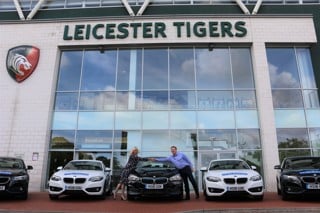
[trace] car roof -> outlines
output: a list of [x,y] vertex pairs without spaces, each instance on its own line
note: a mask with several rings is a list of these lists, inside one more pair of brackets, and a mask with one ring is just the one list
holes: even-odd
[[4,159],[17,160],[23,160],[21,158],[15,157],[4,157],[0,156],[0,159]]

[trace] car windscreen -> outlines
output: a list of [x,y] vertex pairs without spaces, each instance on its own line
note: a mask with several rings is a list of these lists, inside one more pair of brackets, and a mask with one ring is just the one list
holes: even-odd
[[22,160],[18,159],[4,159],[0,158],[0,169],[23,169],[25,168],[23,163]]
[[242,161],[231,160],[227,160],[225,161],[215,161],[210,164],[209,170],[230,170],[234,169],[238,170],[243,169],[250,169],[250,167],[246,162]]
[[320,158],[302,158],[298,159],[287,159],[284,164],[284,168],[287,169],[319,169],[320,167]]
[[137,165],[137,168],[177,168],[172,163],[168,161],[162,162],[146,161],[139,161]]
[[102,167],[100,163],[98,162],[79,161],[72,161],[74,162],[69,162],[64,168],[64,170],[98,170],[102,170]]

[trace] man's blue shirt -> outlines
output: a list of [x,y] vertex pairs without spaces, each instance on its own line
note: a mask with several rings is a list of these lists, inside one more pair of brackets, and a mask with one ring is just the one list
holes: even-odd
[[176,155],[172,155],[166,158],[157,158],[154,160],[159,161],[169,161],[173,163],[178,169],[181,169],[185,167],[186,166],[190,166],[191,168],[193,167],[192,164],[185,154],[181,153],[182,152],[177,152]]

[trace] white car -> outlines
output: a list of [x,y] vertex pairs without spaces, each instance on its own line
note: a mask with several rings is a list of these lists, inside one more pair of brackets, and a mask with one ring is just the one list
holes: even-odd
[[246,162],[240,159],[225,159],[221,160],[212,160],[209,164],[209,168],[205,167],[201,168],[203,175],[202,185],[204,193],[206,200],[210,200],[214,198],[231,195],[243,195],[255,198],[257,200],[263,200],[264,192],[264,187],[263,180],[260,174],[256,171],[254,166],[250,167]]
[[60,195],[77,195],[81,194],[99,197],[103,199],[108,195],[112,194],[111,173],[111,169],[104,166],[103,161],[93,160],[72,160],[63,167],[58,167],[58,171],[53,174],[48,182],[49,186],[49,195],[50,199],[58,199]]

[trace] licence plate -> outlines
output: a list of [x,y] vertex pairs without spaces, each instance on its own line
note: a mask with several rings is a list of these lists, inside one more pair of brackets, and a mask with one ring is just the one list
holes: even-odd
[[145,188],[148,189],[163,189],[163,184],[146,184]]
[[81,190],[81,186],[65,186],[65,189],[68,190]]
[[5,190],[5,186],[0,186],[0,191],[4,191]]
[[320,184],[307,184],[306,187],[308,189],[320,189]]
[[228,187],[227,190],[230,191],[244,191],[244,187]]

